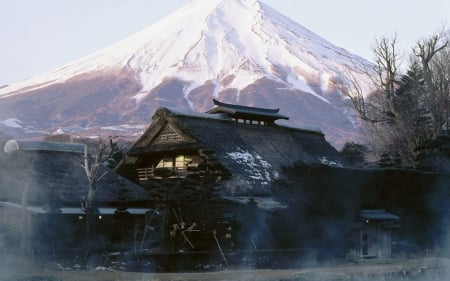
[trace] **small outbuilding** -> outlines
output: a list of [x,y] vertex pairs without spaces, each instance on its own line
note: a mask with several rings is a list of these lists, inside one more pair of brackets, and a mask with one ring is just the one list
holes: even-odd
[[382,209],[366,209],[359,212],[359,222],[355,225],[353,233],[353,244],[354,246],[351,252],[351,258],[360,258],[364,259],[373,258],[390,258],[392,255],[392,244],[393,230],[399,227],[400,217]]

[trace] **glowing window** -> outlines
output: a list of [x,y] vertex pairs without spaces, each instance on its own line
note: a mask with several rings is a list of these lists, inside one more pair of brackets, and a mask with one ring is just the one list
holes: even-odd
[[185,167],[189,164],[192,163],[192,158],[191,156],[179,155],[175,157],[166,157],[159,161],[155,168],[171,168],[176,167],[180,168]]
[[180,155],[175,158],[175,166],[178,167],[185,167],[190,163],[192,162],[192,158],[188,156],[182,155]]
[[160,161],[156,166],[156,168],[172,168],[173,166],[173,158],[171,157],[166,157],[161,160]]

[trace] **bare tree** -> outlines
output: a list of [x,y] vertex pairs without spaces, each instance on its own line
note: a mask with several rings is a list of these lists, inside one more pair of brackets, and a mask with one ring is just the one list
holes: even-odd
[[395,92],[398,87],[399,71],[400,64],[401,62],[400,57],[397,51],[397,35],[391,38],[385,37],[376,40],[375,46],[373,49],[376,65],[375,69],[378,75],[378,87],[384,94],[386,98],[385,110],[388,116],[395,116]]
[[[449,113],[450,99],[450,47],[447,46],[446,48],[441,50],[437,55],[437,59],[432,61],[433,77],[433,82],[441,100],[444,100],[444,106],[443,110],[444,112],[445,126],[445,130],[448,132],[450,128],[449,123],[450,111]],[[450,35],[448,35],[447,43],[450,41]]]
[[381,91],[377,89],[368,95],[368,94],[364,92],[359,82],[352,73],[347,73],[343,76],[339,77],[335,84],[336,88],[345,96],[347,97],[350,102],[350,106],[355,110],[355,116],[371,126],[376,127],[376,124],[391,121],[393,116],[387,116],[384,114],[385,110],[384,106],[385,104]]
[[83,162],[82,166],[85,172],[88,182],[88,189],[87,196],[83,198],[81,202],[82,208],[86,211],[95,207],[95,195],[98,188],[99,184],[105,176],[111,172],[121,159],[124,148],[113,142],[114,137],[110,137],[108,143],[101,140],[97,143],[91,143],[91,154],[88,150],[88,144],[85,144]]
[[81,199],[81,206],[86,214],[86,235],[87,249],[85,255],[85,259],[89,255],[92,241],[93,223],[94,223],[97,210],[95,203],[95,197],[101,181],[105,178],[119,162],[122,154],[122,149],[118,147],[118,145],[113,142],[113,137],[110,137],[108,144],[100,140],[92,149],[92,153],[88,154],[88,145],[85,143],[83,162],[82,166],[85,172],[88,181],[87,192],[87,196],[82,198]]
[[99,143],[95,153],[92,158],[88,153],[88,148],[86,144],[85,146],[83,167],[88,181],[88,190],[87,195],[81,202],[83,210],[84,210],[88,213],[94,206],[94,202],[95,194],[98,188],[98,184],[110,171],[106,164],[112,155],[113,152],[111,148],[109,148],[107,144],[103,143]]
[[349,98],[352,106],[356,112],[356,116],[371,125],[379,123],[390,122],[394,120],[395,116],[395,92],[398,87],[400,62],[400,57],[397,52],[396,47],[397,41],[396,37],[390,38],[385,37],[376,40],[376,44],[373,49],[376,64],[375,67],[376,77],[372,80],[377,89],[369,95],[367,93],[363,93],[362,88],[358,80],[351,73],[347,73],[338,80],[335,84],[340,91]]
[[395,35],[393,38],[384,37],[377,39],[373,51],[376,63],[374,69],[376,74],[373,79],[375,90],[370,93],[364,93],[359,81],[353,75],[349,74],[344,75],[335,83],[340,92],[344,94],[349,100],[351,106],[355,112],[356,117],[360,118],[366,126],[371,155],[367,157],[377,161],[385,151],[389,150],[387,144],[391,143],[398,131],[393,129],[394,124],[398,121],[399,115],[397,111],[395,93],[399,86],[399,71],[401,62],[401,58],[397,51],[397,39]]
[[397,51],[397,37],[389,38],[384,37],[376,41],[376,45],[373,49],[376,64],[375,69],[377,75],[375,80],[376,90],[369,94],[363,93],[358,81],[351,75],[341,79],[338,83],[338,89],[348,97],[357,117],[364,121],[367,126],[370,135],[369,144],[372,151],[377,159],[394,157],[400,165],[414,167],[418,149],[426,142],[441,133],[444,126],[448,128],[449,104],[449,54],[448,50],[449,40],[448,32],[441,31],[436,34],[418,41],[414,48],[409,71],[405,74],[400,74],[401,57]]
[[447,123],[448,109],[448,69],[448,65],[449,31],[443,28],[432,35],[419,40],[416,42],[416,46],[412,48],[413,54],[418,58],[422,65],[423,77],[426,89],[424,96],[424,101],[430,113],[431,123],[431,135],[434,136],[442,131],[442,126]]

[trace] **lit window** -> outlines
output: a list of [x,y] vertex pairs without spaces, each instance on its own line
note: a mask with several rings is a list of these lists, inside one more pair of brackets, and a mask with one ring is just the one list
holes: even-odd
[[178,167],[185,167],[190,163],[192,162],[192,158],[190,156],[180,155],[175,158],[175,166]]
[[156,164],[156,168],[171,168],[175,167],[180,168],[186,167],[189,163],[192,163],[192,157],[183,155],[179,155],[175,157],[166,157],[159,161],[157,165]]
[[166,157],[161,160],[160,161],[156,166],[156,168],[172,168],[173,166],[173,158],[171,157]]

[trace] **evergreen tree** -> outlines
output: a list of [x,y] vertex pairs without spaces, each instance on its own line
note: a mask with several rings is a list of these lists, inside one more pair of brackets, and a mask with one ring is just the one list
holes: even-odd
[[340,152],[340,153],[344,158],[351,166],[356,167],[362,168],[366,166],[367,165],[365,157],[365,153],[366,154],[368,149],[367,146],[360,144],[352,142],[347,142],[344,146]]
[[417,61],[413,61],[410,66],[406,74],[401,77],[394,95],[394,106],[396,114],[390,136],[391,138],[387,145],[387,153],[390,158],[398,158],[395,162],[401,166],[405,166],[414,167],[417,154],[417,148],[423,144],[430,136],[429,129],[431,118],[430,120],[429,111],[424,102],[424,95],[425,89],[423,83],[423,75],[421,66]]

